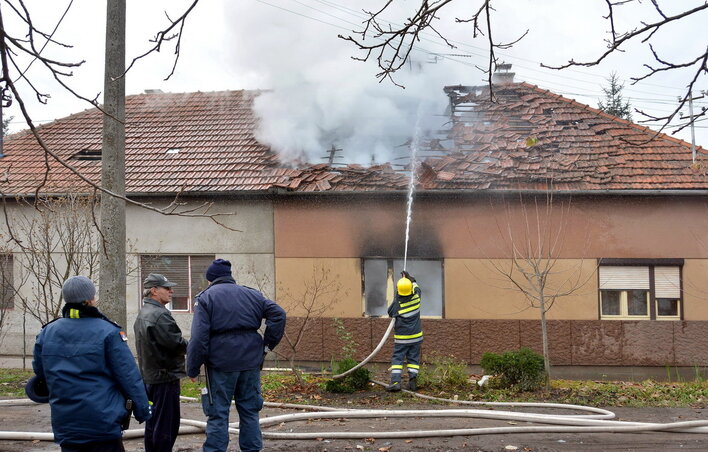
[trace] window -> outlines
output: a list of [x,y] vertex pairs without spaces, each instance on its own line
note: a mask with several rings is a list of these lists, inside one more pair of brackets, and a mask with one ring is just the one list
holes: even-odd
[[212,255],[199,255],[195,256],[183,255],[142,255],[140,264],[141,276],[141,282],[149,273],[157,273],[162,274],[178,285],[174,287],[173,300],[167,307],[171,310],[191,312],[193,304],[192,300],[199,292],[205,289],[208,285],[204,275],[206,270],[216,257]]
[[[363,279],[364,307],[365,315],[374,317],[387,316],[387,307],[393,299],[395,285],[400,277],[400,273],[403,269],[403,259],[396,259],[372,258],[363,260]],[[425,317],[443,317],[443,280],[442,261],[436,260],[408,260],[407,262],[407,271],[415,278],[421,288],[422,302],[421,315]]]
[[0,254],[0,310],[4,311],[10,309],[14,309],[14,295],[13,262],[13,254]]
[[601,265],[599,269],[600,291],[600,313],[601,319],[643,319],[676,320],[681,319],[681,267],[677,265]]

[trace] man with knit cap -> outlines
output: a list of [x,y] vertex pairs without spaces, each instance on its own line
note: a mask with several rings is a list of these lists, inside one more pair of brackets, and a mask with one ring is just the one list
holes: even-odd
[[181,414],[180,405],[180,379],[186,376],[185,367],[185,357],[187,342],[182,336],[181,330],[166,306],[172,301],[174,282],[170,282],[164,275],[151,273],[144,280],[143,305],[135,321],[134,328],[139,366],[145,383],[149,399],[153,404],[153,417],[146,422],[144,442],[146,452],[171,452],[178,434]]
[[122,452],[122,422],[130,413],[127,400],[131,400],[136,418],[140,423],[150,418],[152,414],[143,383],[134,358],[127,344],[127,338],[121,327],[108,319],[96,308],[95,287],[89,278],[82,276],[73,276],[66,280],[61,291],[66,303],[62,311],[62,317],[46,324],[38,334],[34,350],[33,368],[36,375],[47,382],[54,440],[60,445],[63,452]]
[[[263,447],[258,413],[262,408],[260,373],[266,353],[277,345],[283,336],[286,320],[285,311],[274,302],[265,298],[259,291],[236,283],[231,273],[231,264],[228,260],[216,259],[206,271],[206,278],[210,283],[209,287],[196,296],[190,341],[187,352],[187,374],[194,381],[200,373],[200,366],[205,365],[208,392],[202,395],[202,403],[205,414],[208,418],[203,452],[226,451],[229,443],[228,427],[231,399],[235,400],[237,411],[239,415],[239,445],[242,452],[260,451]],[[266,327],[263,337],[257,332],[264,318]]]

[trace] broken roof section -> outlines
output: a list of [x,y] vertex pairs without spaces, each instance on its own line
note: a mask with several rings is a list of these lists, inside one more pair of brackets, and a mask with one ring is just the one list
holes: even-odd
[[[708,190],[708,154],[699,146],[697,162],[692,163],[690,144],[613,116],[526,83],[495,86],[495,103],[490,100],[487,88],[458,86],[445,88],[450,100],[450,126],[426,141],[419,173],[419,188],[426,190],[545,190],[552,179],[555,190]],[[228,91],[224,92],[173,94],[160,92],[126,97],[126,190],[128,194],[221,193],[260,193],[272,190],[299,192],[358,192],[406,190],[408,176],[386,164],[366,168],[354,165],[332,167],[314,162],[295,169],[282,164],[274,152],[257,141],[254,134],[257,123],[251,107],[258,91]],[[0,190],[7,195],[31,195],[42,182],[48,165],[49,171],[42,193],[88,192],[89,187],[51,157],[45,160],[45,153],[29,132],[14,135],[5,142],[6,157],[0,158]],[[65,161],[97,183],[100,179],[101,113],[94,108],[39,127],[44,142]]]
[[698,148],[698,159],[693,163],[690,145],[680,140],[608,114],[526,83],[496,85],[494,92],[496,102],[490,100],[488,88],[458,86],[445,88],[451,100],[452,124],[443,141],[433,141],[431,146],[447,147],[446,157],[426,160],[421,181],[427,189],[459,188],[472,189],[545,189],[551,179],[556,190],[648,190],[707,189],[708,185],[707,169],[708,155],[703,148]]

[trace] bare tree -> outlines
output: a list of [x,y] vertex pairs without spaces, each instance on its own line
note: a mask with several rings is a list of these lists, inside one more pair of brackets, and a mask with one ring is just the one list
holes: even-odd
[[[29,87],[39,102],[46,103],[52,98],[49,90],[45,90],[27,75],[28,68],[36,63],[44,68],[61,89],[99,109],[114,120],[121,121],[113,112],[104,110],[98,101],[100,94],[84,95],[72,87],[70,81],[74,70],[79,70],[85,61],[64,61],[55,59],[47,55],[51,50],[72,48],[70,44],[58,41],[53,36],[66,15],[73,6],[73,0],[70,0],[64,13],[50,32],[40,28],[33,22],[31,12],[24,0],[7,0],[0,6],[0,61],[1,65],[0,84],[4,85],[2,89],[4,102],[6,92],[18,106],[25,122],[46,156],[46,174],[49,170],[49,161],[55,161],[70,171],[90,189],[97,191],[103,196],[120,199],[127,203],[165,215],[174,215],[190,217],[205,217],[228,229],[233,230],[219,220],[220,216],[229,214],[209,213],[213,203],[207,202],[196,206],[188,205],[180,200],[178,195],[172,203],[162,209],[147,203],[143,203],[127,197],[123,194],[102,186],[102,184],[87,177],[59,155],[46,144],[26,107],[25,101],[18,88],[18,84],[23,83]],[[133,59],[128,67],[118,75],[111,74],[113,80],[125,77],[130,68],[152,53],[161,51],[168,42],[174,43],[175,60],[168,78],[174,73],[180,53],[183,25],[200,0],[194,0],[175,20],[165,13],[169,25],[156,33],[148,50]],[[4,19],[2,7],[7,9],[24,28],[7,29]],[[47,176],[35,188],[35,198],[40,199]]]
[[[518,204],[504,201],[506,224],[497,223],[499,235],[506,248],[503,253],[508,256],[508,260],[501,260],[488,259],[488,265],[506,281],[506,288],[516,290],[522,294],[531,308],[538,309],[541,324],[544,365],[548,381],[551,377],[551,368],[546,314],[554,305],[558,299],[578,293],[595,272],[585,272],[583,258],[576,264],[568,266],[560,261],[568,231],[568,222],[571,198],[556,200],[551,189],[544,195],[527,195],[519,194]],[[520,209],[520,214],[515,213],[515,209]],[[585,245],[587,249],[587,235]]]
[[290,288],[279,287],[279,293],[281,297],[281,304],[289,316],[294,314],[299,317],[298,321],[289,320],[288,326],[296,325],[295,327],[287,328],[284,337],[284,341],[288,348],[288,358],[292,371],[299,383],[303,382],[301,373],[296,366],[297,355],[311,321],[322,316],[346,293],[338,279],[338,275],[332,275],[331,270],[321,265],[313,265],[311,278],[303,281],[303,285],[299,291],[294,291]]
[[19,249],[18,262],[21,274],[19,280],[28,282],[30,289],[26,294],[15,285],[14,295],[28,314],[43,324],[60,317],[63,300],[61,288],[65,280],[72,275],[82,274],[95,282],[99,272],[99,258],[98,249],[100,238],[95,220],[95,199],[86,197],[70,196],[62,198],[43,198],[35,202],[34,207],[25,202],[25,210],[15,215],[13,220],[7,220],[6,226],[12,233],[10,237]]
[[[664,13],[657,0],[646,2],[639,0],[604,0],[609,12],[604,17],[607,24],[609,37],[606,41],[607,47],[597,58],[587,61],[576,61],[572,59],[562,65],[550,65],[541,63],[543,67],[560,70],[576,66],[597,66],[612,54],[624,52],[628,44],[637,42],[648,47],[655,61],[645,64],[646,72],[631,78],[633,84],[667,71],[683,71],[687,73],[685,91],[677,107],[668,115],[656,116],[637,109],[646,119],[640,122],[659,121],[664,123],[660,131],[667,127],[689,100],[700,78],[708,73],[708,45],[684,61],[675,61],[671,55],[665,56],[655,49],[656,33],[669,24],[678,22],[690,17],[697,17],[708,9],[708,1],[691,8],[686,8],[672,16]],[[393,74],[401,68],[410,57],[411,51],[424,32],[428,31],[437,36],[450,48],[456,48],[440,31],[439,18],[442,10],[459,1],[451,0],[419,0],[413,3],[414,11],[401,25],[383,19],[385,13],[393,10],[393,0],[382,0],[382,7],[376,11],[364,11],[368,17],[363,23],[363,28],[354,32],[356,37],[339,35],[339,37],[351,42],[365,54],[354,59],[365,61],[374,58],[380,70],[378,78],[393,80]],[[524,37],[529,30],[521,32],[519,39],[505,43],[494,40],[490,16],[497,2],[493,0],[480,0],[470,4],[471,17],[465,18],[455,18],[456,23],[471,23],[473,27],[473,38],[485,37],[489,49],[487,69],[483,69],[487,74],[492,98],[492,74],[498,64],[495,50],[508,48]],[[626,30],[617,29],[615,18],[619,10],[627,8],[631,5],[649,8],[656,19],[637,23]],[[708,115],[708,110],[702,110],[694,119]],[[685,123],[674,128],[674,134],[689,124]]]

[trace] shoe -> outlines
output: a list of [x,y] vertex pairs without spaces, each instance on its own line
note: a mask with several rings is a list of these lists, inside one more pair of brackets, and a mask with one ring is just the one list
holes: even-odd
[[401,391],[401,387],[400,382],[393,382],[387,386],[386,387],[386,391],[391,392],[397,392]]
[[417,389],[417,379],[415,378],[410,378],[408,384],[408,389],[412,391],[416,391]]

